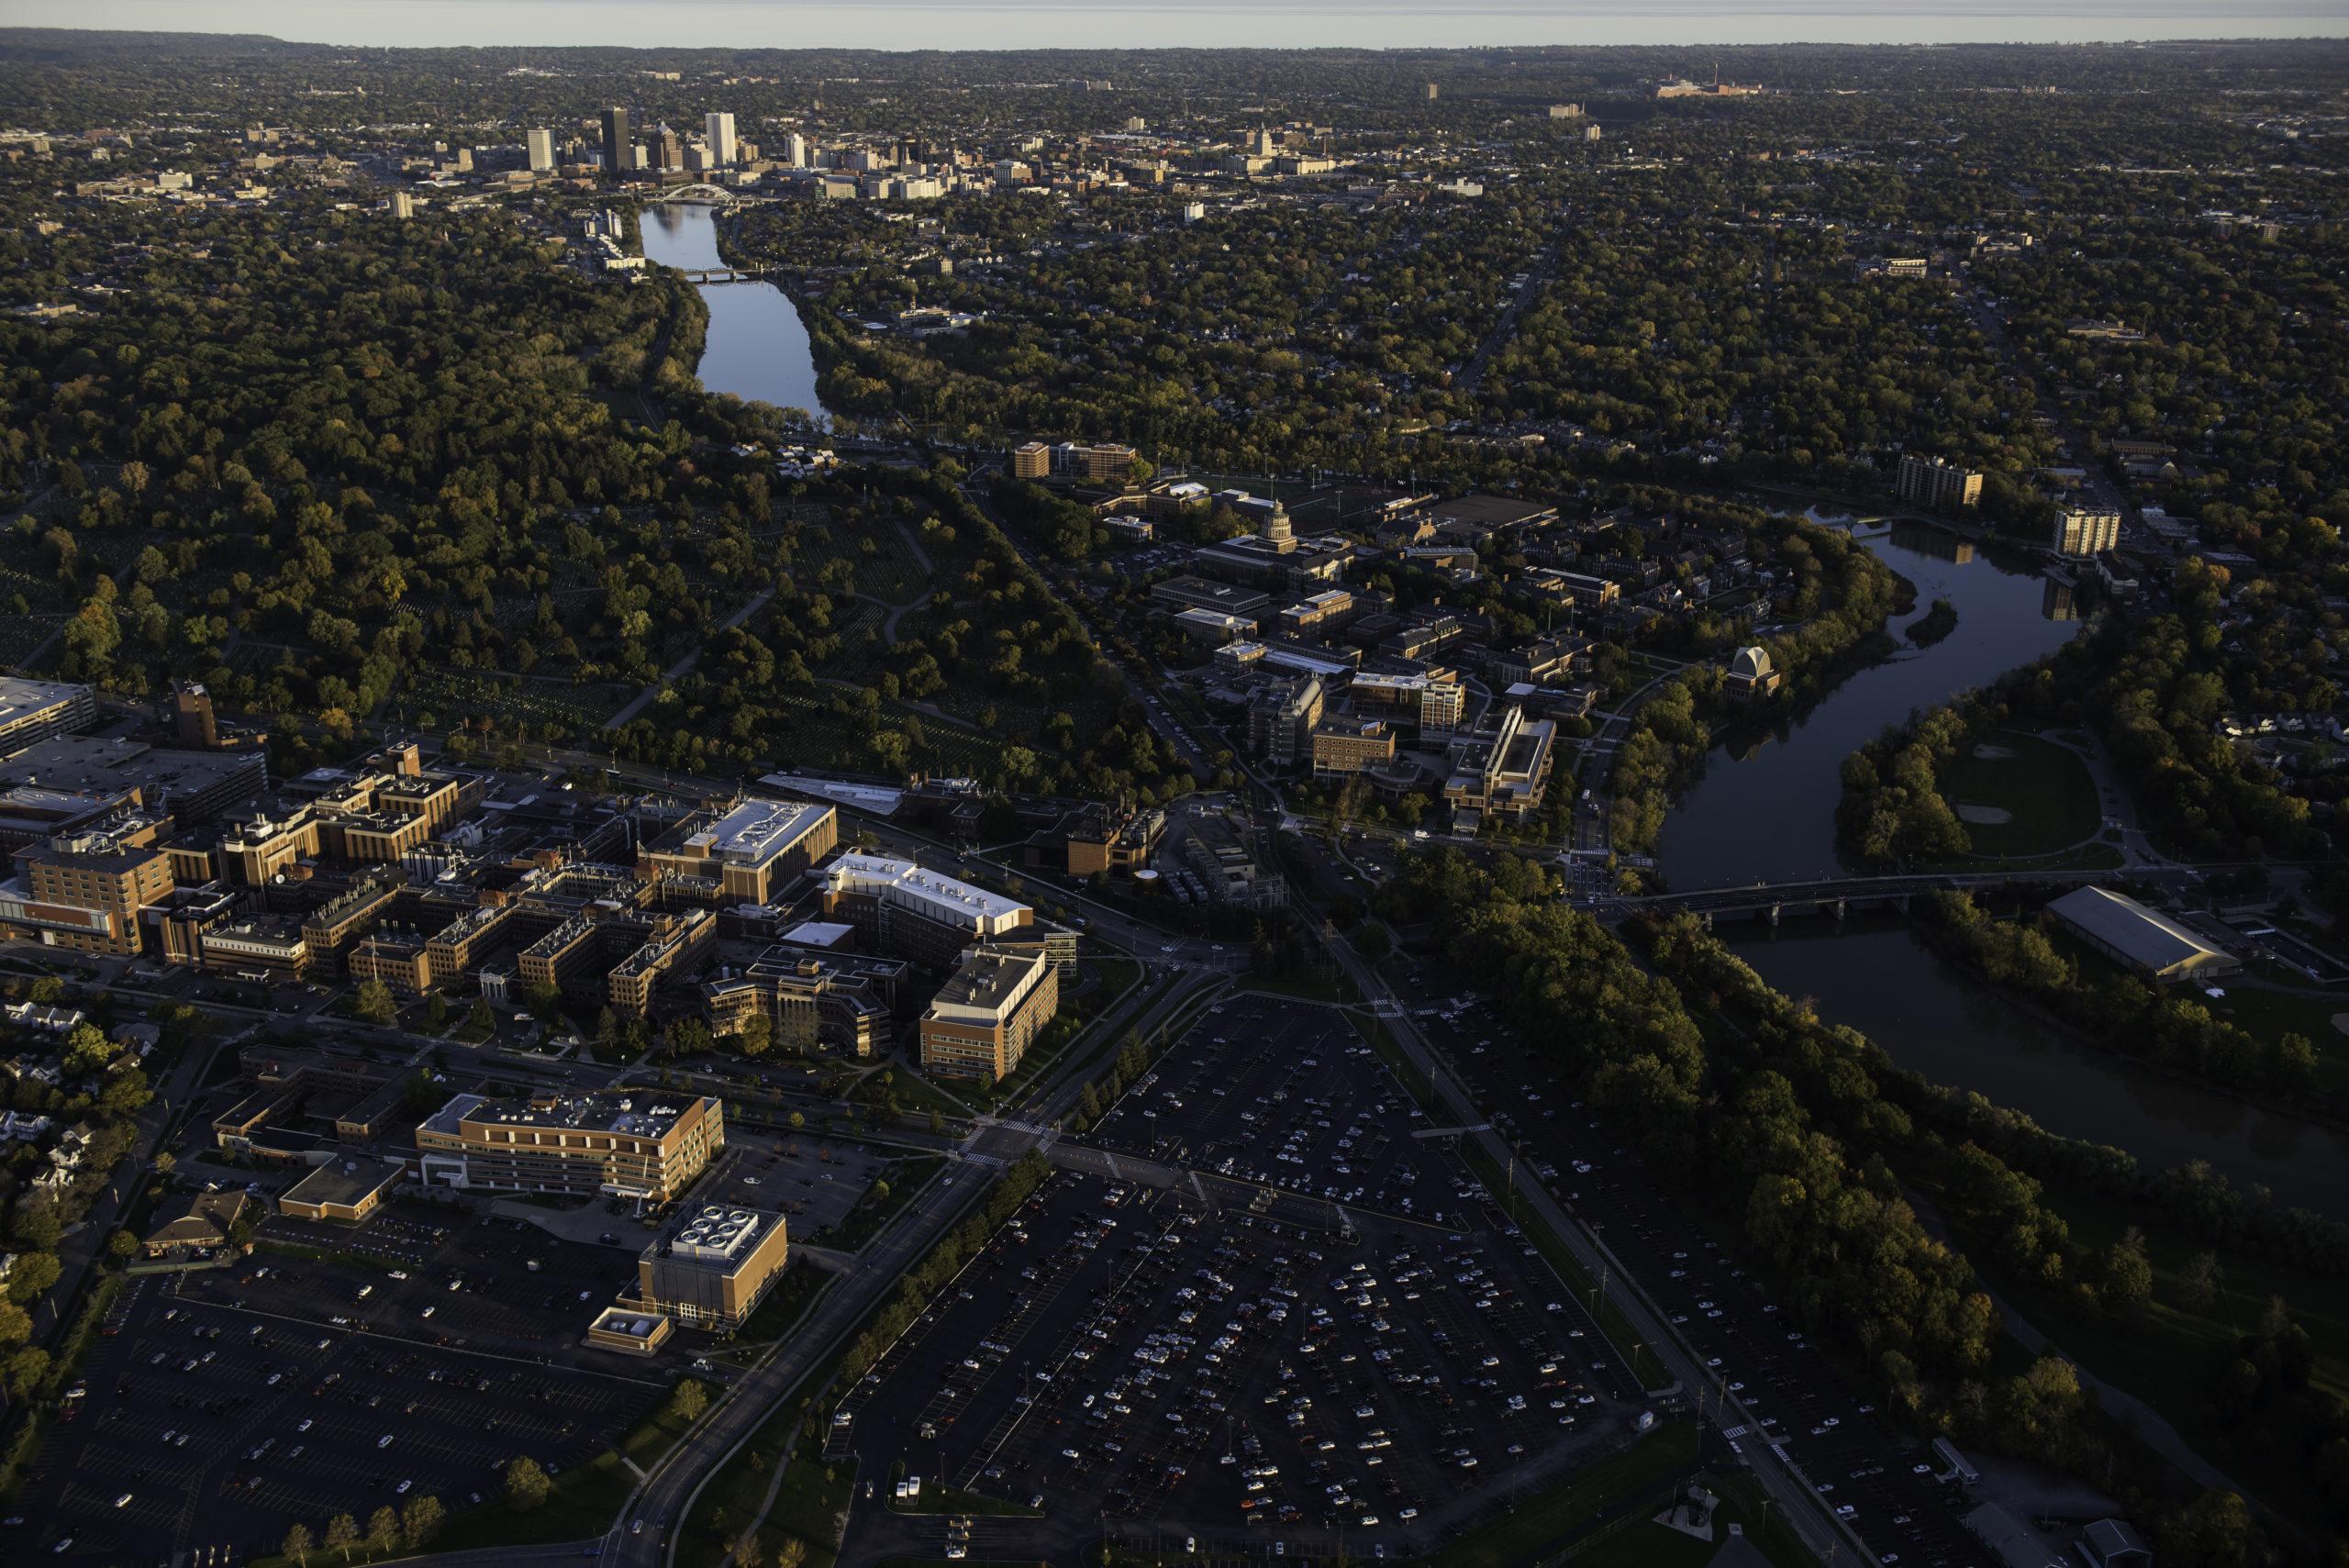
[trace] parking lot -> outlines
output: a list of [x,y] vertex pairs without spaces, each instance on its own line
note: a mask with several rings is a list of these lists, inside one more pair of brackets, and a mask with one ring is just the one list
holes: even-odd
[[1841,1509],[1880,1559],[1908,1564],[1969,1564],[1983,1561],[1983,1548],[1957,1518],[1967,1503],[1934,1477],[1933,1455],[1889,1426],[1755,1278],[1738,1266],[1665,1194],[1664,1185],[1581,1104],[1554,1091],[1539,1063],[1487,1002],[1459,992],[1431,963],[1397,965],[1397,995],[1413,1006],[1413,1023],[1453,1062],[1497,1126],[1540,1162],[1535,1168],[1549,1188],[1602,1239],[1752,1418],[1729,1429],[1738,1452],[1755,1443],[1774,1444],[1833,1508]]
[[1338,1203],[1436,1224],[1457,1223],[1465,1201],[1441,1178],[1442,1159],[1428,1141],[1412,1137],[1429,1124],[1344,1018],[1330,1009],[1245,994],[1218,1005],[1087,1136],[1090,1144]]
[[[567,1364],[559,1357],[542,1361],[544,1334],[528,1355],[485,1349],[486,1331],[464,1346],[440,1343],[414,1311],[432,1288],[423,1278],[399,1282],[364,1266],[283,1261],[264,1252],[233,1269],[134,1280],[92,1352],[84,1414],[51,1431],[20,1507],[40,1535],[18,1549],[55,1551],[62,1562],[166,1562],[181,1551],[227,1546],[235,1559],[272,1551],[297,1519],[317,1531],[337,1512],[363,1520],[378,1507],[431,1495],[451,1514],[497,1495],[503,1464],[527,1452],[553,1473],[598,1454],[665,1395],[666,1383],[643,1367]],[[440,1287],[453,1316],[473,1319],[468,1291]]]
[[[360,1228],[271,1218],[263,1232],[271,1240],[360,1255],[350,1261],[315,1261],[264,1248],[244,1267],[191,1273],[180,1288],[186,1298],[240,1306],[328,1327],[356,1329],[412,1343],[529,1356],[567,1353],[593,1315],[636,1278],[636,1257],[649,1232],[632,1218],[598,1209],[573,1215],[596,1239],[568,1240],[514,1213],[489,1214],[414,1200],[395,1204]],[[254,1280],[255,1265],[269,1273]]]
[[[986,1545],[1022,1555],[1055,1550],[1108,1526],[1193,1539],[1200,1549],[1422,1552],[1631,1438],[1643,1408],[1636,1381],[1576,1303],[1452,1158],[1443,1140],[1411,1139],[1416,1109],[1335,1012],[1263,997],[1240,997],[1207,1016],[1099,1128],[1100,1142],[1148,1157],[1150,1182],[1063,1170],[1039,1192],[841,1406],[834,1457],[857,1461],[861,1511],[890,1505],[892,1480],[907,1473],[1037,1509],[1041,1519],[986,1519]],[[923,1551],[947,1544],[947,1518],[925,1521],[907,1544]]]
[[[842,1220],[889,1163],[887,1157],[863,1144],[813,1134],[759,1130],[744,1127],[729,1115],[727,1152],[689,1195],[692,1203],[713,1202],[781,1210],[788,1216],[793,1240],[814,1240],[819,1232]],[[650,1232],[639,1229],[639,1245]]]

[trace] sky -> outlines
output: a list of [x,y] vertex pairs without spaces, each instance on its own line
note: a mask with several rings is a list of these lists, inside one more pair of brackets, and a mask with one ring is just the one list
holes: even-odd
[[559,43],[655,47],[666,44],[900,49],[1208,47],[1397,47],[1584,44],[2068,42],[2226,38],[2349,36],[2349,0],[0,0],[0,25],[150,30],[263,33],[292,40],[380,46],[505,46]]

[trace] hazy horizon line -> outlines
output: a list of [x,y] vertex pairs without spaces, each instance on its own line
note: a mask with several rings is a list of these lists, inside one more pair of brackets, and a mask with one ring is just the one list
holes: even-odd
[[1169,4],[1083,0],[0,0],[0,28],[257,38],[285,44],[395,49],[852,50],[884,54],[1217,50],[1294,51],[1313,49],[1465,52],[1508,48],[2132,47],[2337,41],[2349,37],[2349,10],[2335,0],[2260,0],[2241,12],[2219,0],[2058,0],[2054,6],[1932,0],[1647,0],[1633,8],[1615,0],[1476,0],[1436,10],[1422,0],[1174,0]]

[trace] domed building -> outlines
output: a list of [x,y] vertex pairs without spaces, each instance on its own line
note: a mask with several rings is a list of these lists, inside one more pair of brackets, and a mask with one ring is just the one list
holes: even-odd
[[1782,680],[1782,673],[1776,669],[1767,651],[1760,646],[1747,646],[1735,655],[1724,683],[1731,693],[1743,695],[1748,701],[1769,695],[1776,691]]

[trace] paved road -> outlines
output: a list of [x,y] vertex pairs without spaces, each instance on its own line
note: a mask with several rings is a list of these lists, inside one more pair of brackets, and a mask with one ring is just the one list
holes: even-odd
[[[863,1252],[775,1355],[737,1384],[692,1433],[654,1465],[619,1514],[604,1542],[603,1560],[624,1568],[653,1568],[675,1563],[680,1526],[704,1486],[807,1376],[826,1364],[910,1268],[973,1209],[992,1183],[974,1177],[965,1164],[952,1173],[958,1179],[932,1184]],[[1103,1044],[1158,1027],[1220,981],[1192,974],[1154,995],[1139,994],[1095,1027]],[[1037,1145],[1042,1129],[1032,1123],[988,1122],[976,1129],[962,1146],[965,1153],[997,1166],[1009,1163]],[[1080,1060],[1073,1055],[1029,1114],[1041,1123],[1063,1114],[1082,1092]]]
[[852,1271],[835,1282],[774,1356],[740,1380],[688,1436],[652,1466],[605,1538],[602,1561],[623,1568],[654,1568],[675,1562],[680,1525],[709,1479],[746,1444],[796,1386],[851,1340],[869,1313],[895,1290],[901,1276],[930,1251],[937,1240],[974,1207],[992,1184],[967,1179],[929,1184],[859,1257]]
[[[1477,391],[1490,359],[1513,337],[1521,312],[1549,281],[1556,267],[1557,250],[1555,242],[1542,250],[1528,269],[1525,283],[1517,289],[1509,302],[1455,380],[1455,388],[1464,394]],[[1570,212],[1562,213],[1558,221],[1562,227],[1572,221]]]
[[[1568,1214],[1501,1135],[1488,1128],[1468,1134],[1495,1165],[1508,1171],[1516,1197],[1558,1236],[1594,1278],[1606,1275],[1619,1282],[1610,1300],[1683,1390],[1708,1390],[1715,1382],[1700,1357],[1687,1346],[1597,1237]],[[1422,1036],[1402,1002],[1343,937],[1332,935],[1329,948],[1364,997],[1386,1004],[1379,1011],[1400,1047],[1459,1125],[1474,1127],[1483,1119],[1472,1095]],[[1870,1562],[1874,1558],[1854,1532],[1831,1515],[1811,1485],[1776,1459],[1765,1444],[1746,1445],[1753,1472],[1809,1549],[1820,1558]],[[1720,1429],[1754,1424],[1753,1416],[1725,1393],[1704,1417]]]
[[43,1341],[56,1329],[108,1237],[139,1188],[174,1106],[185,1103],[195,1086],[202,1081],[223,1041],[216,1040],[185,1047],[173,1069],[153,1088],[153,1099],[136,1119],[138,1138],[76,1230],[61,1238],[56,1251],[61,1268],[59,1279],[31,1312],[34,1343]]
[[709,640],[724,631],[733,629],[761,611],[775,595],[771,586],[761,591],[721,623],[707,639],[664,671],[657,681],[649,684],[602,726],[607,731],[618,731],[638,716],[665,689],[696,667],[706,651]]

